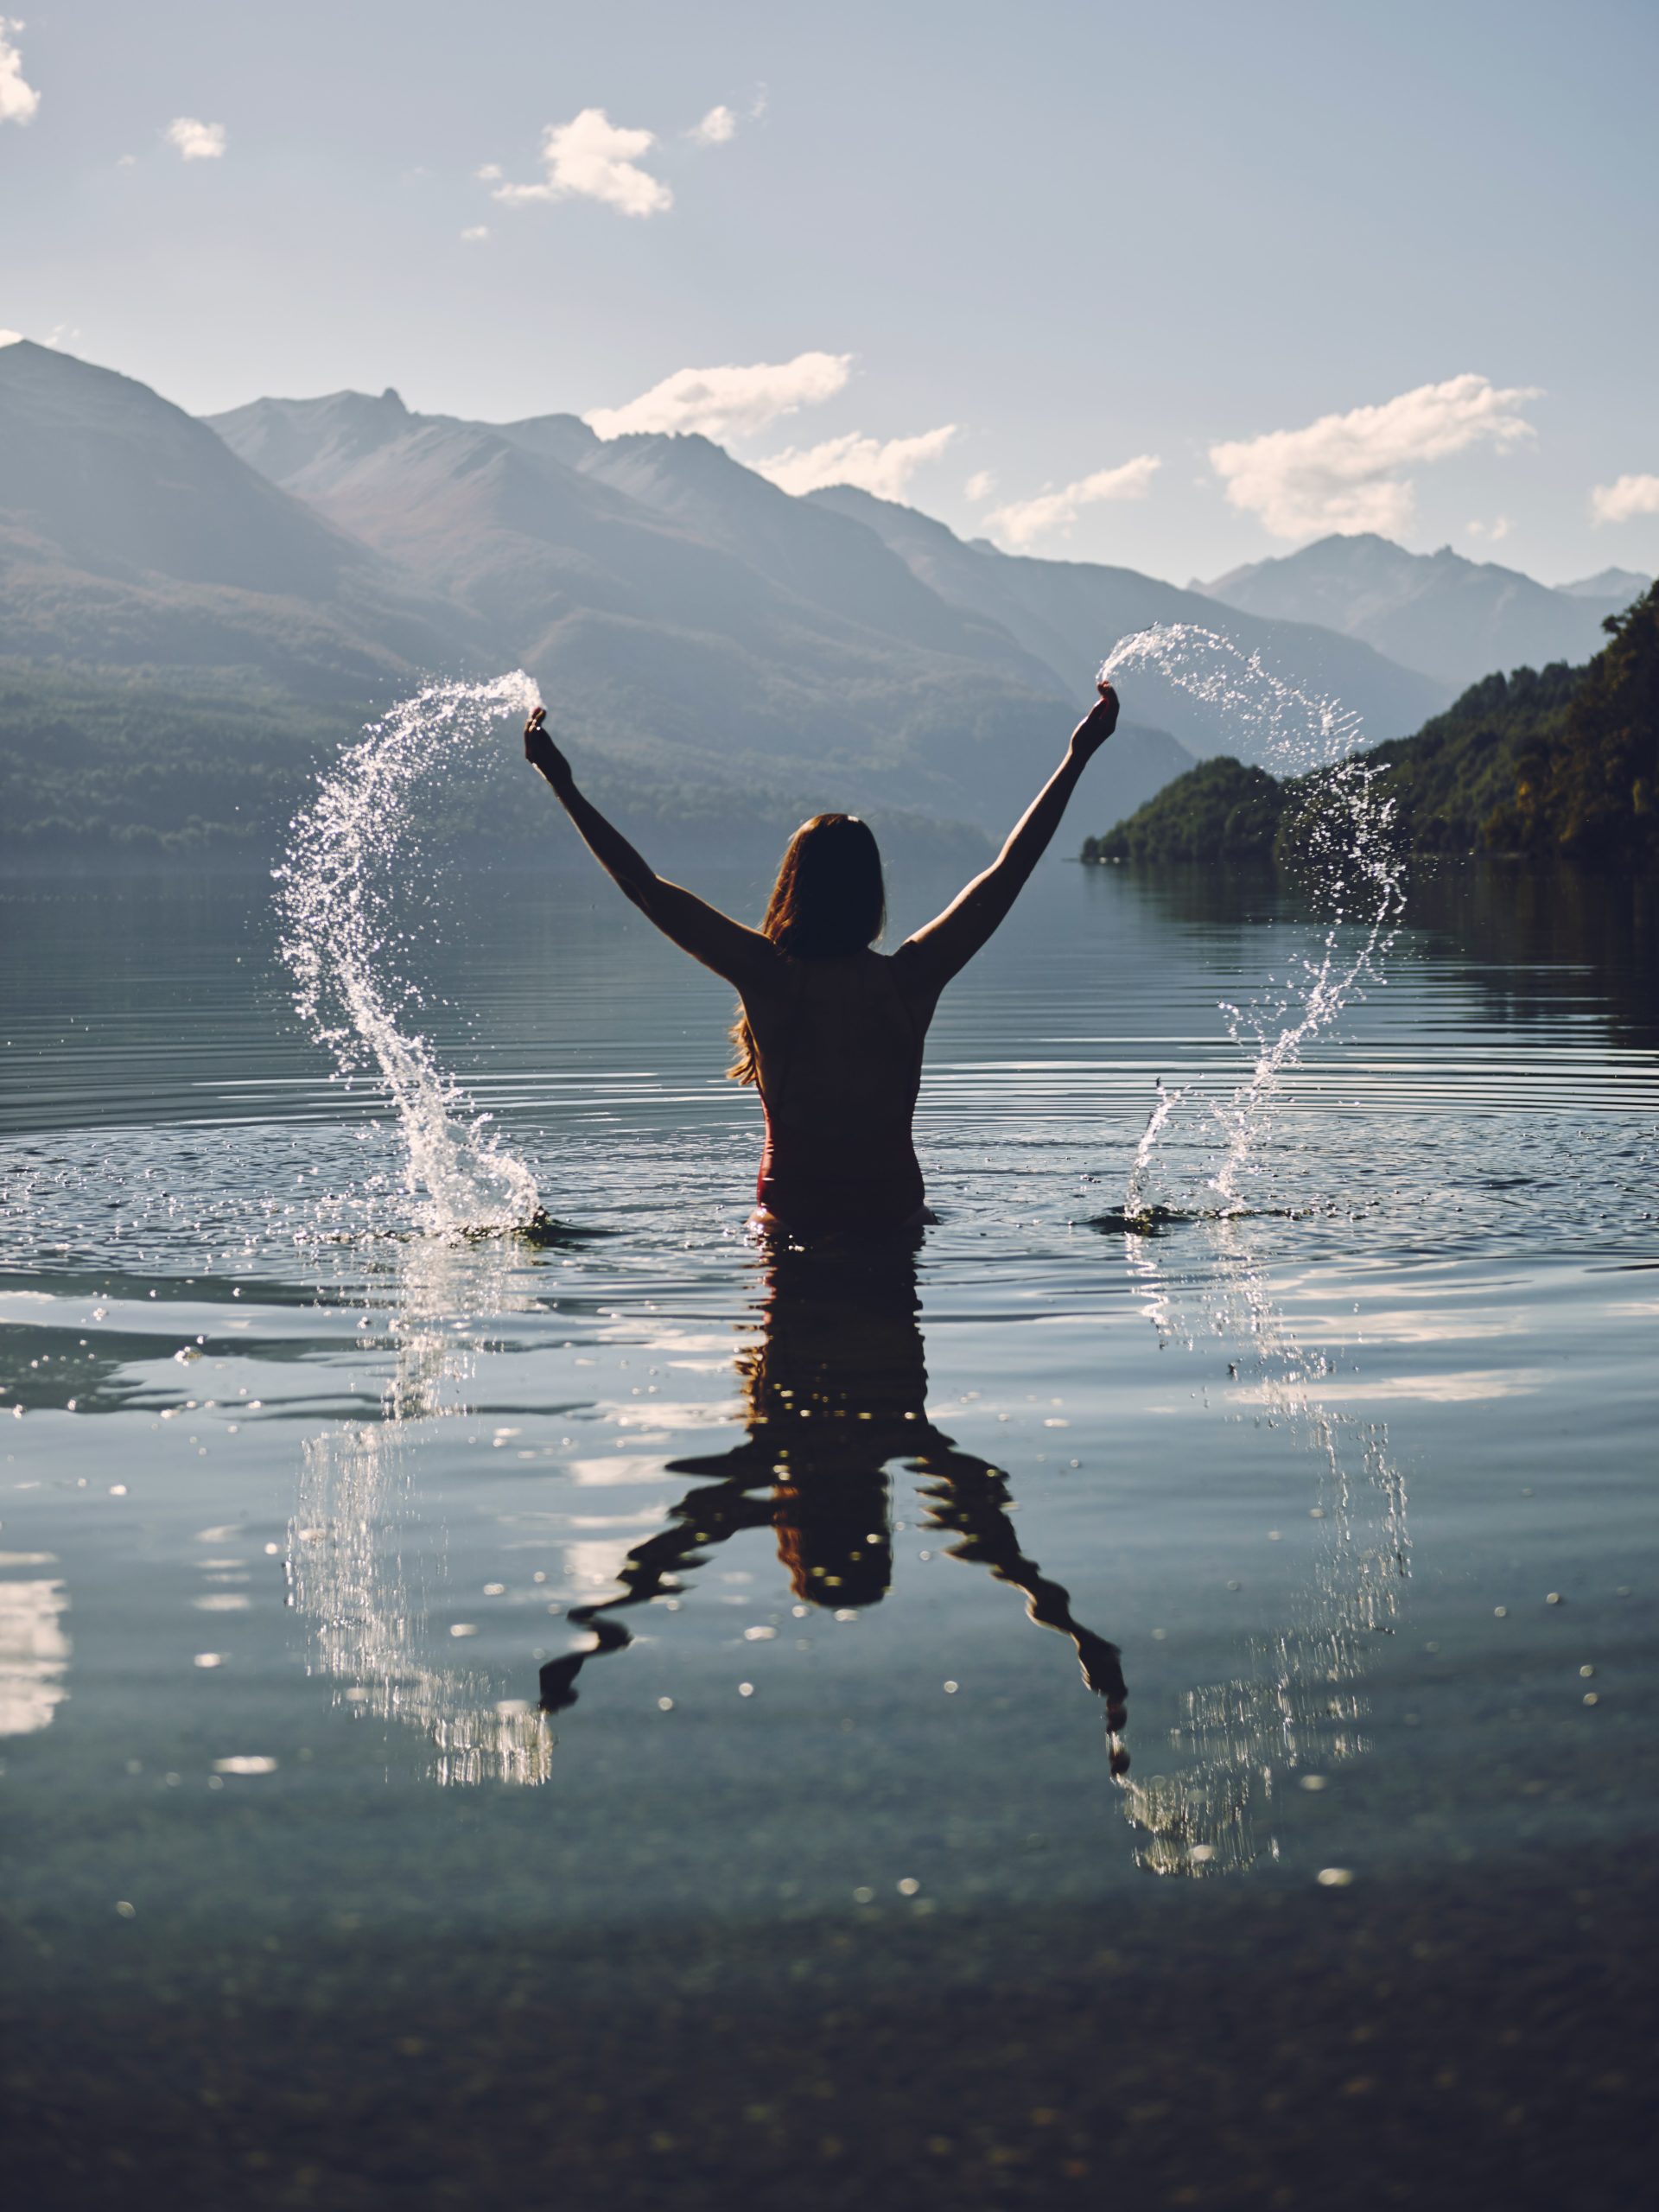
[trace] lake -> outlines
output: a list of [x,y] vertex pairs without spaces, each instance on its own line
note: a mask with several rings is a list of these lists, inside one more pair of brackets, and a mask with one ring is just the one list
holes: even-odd
[[[1249,1061],[1217,1005],[1294,1006],[1321,937],[1289,886],[1206,871],[1147,874],[1052,861],[939,1011],[918,1125],[934,1218],[912,1252],[768,1251],[746,1231],[759,1139],[755,1101],[721,1078],[731,994],[654,938],[594,872],[476,873],[414,913],[398,956],[432,1049],[535,1177],[551,1226],[536,1240],[412,1233],[397,1137],[371,1083],[346,1084],[294,1016],[263,876],[5,882],[0,1553],[3,2096],[19,2205],[671,2206],[1631,2204],[1650,2174],[1659,1107],[1655,887],[1451,864],[1421,871],[1382,972],[1252,1116],[1236,1212],[1208,1187]],[[1126,1222],[1127,1179],[1160,1079],[1180,1094]],[[895,885],[899,934],[953,887]],[[704,887],[753,916],[765,886],[713,877]]]

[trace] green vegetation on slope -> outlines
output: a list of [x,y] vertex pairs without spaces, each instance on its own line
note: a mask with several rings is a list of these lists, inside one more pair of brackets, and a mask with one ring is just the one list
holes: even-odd
[[[1382,791],[1395,804],[1395,830],[1402,848],[1426,851],[1510,853],[1641,865],[1659,858],[1659,584],[1642,601],[1604,623],[1611,641],[1583,671],[1558,665],[1485,677],[1412,738],[1390,741],[1363,757],[1389,773]],[[1086,840],[1082,856],[1088,861],[1292,860],[1303,846],[1309,810],[1318,805],[1322,774],[1281,781],[1226,759],[1210,760],[1177,780],[1104,836]]]
[[[223,852],[268,862],[282,850],[291,818],[313,790],[315,775],[377,710],[370,702],[325,704],[295,698],[254,671],[110,667],[0,658],[0,863],[166,864]],[[769,859],[817,799],[798,764],[778,763],[769,779],[755,774],[755,762],[725,763],[696,752],[577,740],[570,747],[585,787],[667,867],[709,859]],[[499,742],[480,747],[475,767],[436,778],[425,817],[440,839],[471,851],[569,857],[579,850],[524,768],[512,723],[503,723]],[[880,826],[892,847],[976,868],[987,854],[982,832],[906,804],[882,804]],[[387,684],[382,707],[407,687]]]
[[66,849],[130,855],[187,852],[224,843],[270,850],[290,816],[311,763],[357,725],[354,715],[295,699],[251,672],[93,667],[0,660],[0,851]]

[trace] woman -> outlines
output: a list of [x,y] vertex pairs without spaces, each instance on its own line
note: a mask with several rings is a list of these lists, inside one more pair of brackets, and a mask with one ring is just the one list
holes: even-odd
[[762,1218],[798,1236],[880,1233],[914,1225],[922,1217],[925,1192],[911,1132],[925,1036],[941,992],[1000,925],[1052,838],[1085,765],[1115,729],[1120,707],[1110,685],[1098,685],[1099,700],[1073,732],[1065,757],[991,863],[943,912],[887,957],[872,950],[886,917],[881,862],[873,834],[858,817],[831,813],[810,819],[791,838],[760,931],[750,930],[656,873],[580,791],[537,708],[524,728],[525,757],[546,779],[589,848],[626,897],[675,944],[736,987],[741,1003],[731,1076],[759,1089],[766,1130],[756,1192]]

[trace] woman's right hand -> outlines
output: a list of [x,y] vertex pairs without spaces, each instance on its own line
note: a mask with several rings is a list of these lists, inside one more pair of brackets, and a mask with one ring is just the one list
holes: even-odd
[[1087,762],[1111,736],[1116,726],[1119,715],[1119,701],[1111,685],[1103,682],[1097,684],[1098,702],[1077,725],[1071,736],[1070,747],[1072,756],[1081,762]]
[[569,764],[544,726],[545,708],[537,706],[524,727],[524,758],[556,788],[571,779]]

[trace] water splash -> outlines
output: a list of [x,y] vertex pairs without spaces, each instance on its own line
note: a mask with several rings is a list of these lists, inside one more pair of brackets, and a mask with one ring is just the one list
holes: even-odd
[[365,729],[324,775],[313,804],[297,818],[285,863],[276,872],[283,957],[295,979],[296,1006],[346,1080],[372,1069],[395,1109],[404,1152],[404,1183],[416,1204],[417,1226],[437,1233],[526,1227],[537,1217],[537,1193],[531,1170],[488,1133],[487,1122],[438,1063],[428,1039],[404,1027],[404,1010],[420,1004],[416,988],[391,971],[391,947],[409,940],[394,915],[394,893],[414,874],[423,841],[416,796],[503,718],[525,716],[537,702],[537,686],[521,670],[481,683],[432,683]]
[[[1324,931],[1292,983],[1267,988],[1243,1006],[1223,1001],[1220,1007],[1232,1041],[1252,1052],[1251,1072],[1225,1101],[1211,1109],[1222,1141],[1221,1158],[1207,1183],[1214,1197],[1197,1211],[1233,1212],[1245,1210],[1244,1179],[1253,1169],[1283,1080],[1353,1000],[1384,981],[1382,962],[1400,924],[1405,904],[1403,869],[1391,835],[1395,807],[1382,786],[1387,772],[1351,756],[1363,736],[1363,718],[1334,699],[1300,690],[1219,632],[1195,624],[1157,625],[1121,640],[1100,667],[1098,681],[1116,681],[1122,671],[1141,666],[1217,709],[1224,723],[1230,751],[1248,756],[1281,779],[1295,779],[1299,868],[1325,918]],[[1157,1102],[1130,1168],[1122,1212],[1130,1222],[1146,1216],[1153,1152],[1182,1097],[1159,1082]]]
[[1253,760],[1282,777],[1333,764],[1354,751],[1363,738],[1363,717],[1335,699],[1301,690],[1268,668],[1258,652],[1246,652],[1222,632],[1192,623],[1156,624],[1119,640],[1098,671],[1097,681],[1116,683],[1122,671],[1141,666],[1154,671],[1166,682],[1215,709],[1227,735],[1226,751]]
[[1389,836],[1395,804],[1376,789],[1384,772],[1351,760],[1321,775],[1306,848],[1317,890],[1330,915],[1322,939],[1313,955],[1302,957],[1300,982],[1275,994],[1271,988],[1243,1007],[1224,1001],[1221,1008],[1231,1039],[1255,1053],[1249,1077],[1214,1111],[1227,1141],[1212,1182],[1225,1211],[1240,1211],[1247,1205],[1241,1184],[1253,1166],[1285,1075],[1300,1064],[1311,1043],[1333,1026],[1350,1002],[1386,982],[1382,963],[1402,922],[1405,902],[1403,868]]
[[1169,1090],[1160,1076],[1155,1079],[1156,1100],[1133,1160],[1126,1187],[1122,1214],[1126,1224],[1147,1222],[1154,1211],[1151,1197],[1153,1156],[1164,1128],[1183,1098],[1180,1090]]

